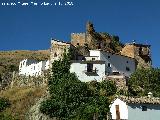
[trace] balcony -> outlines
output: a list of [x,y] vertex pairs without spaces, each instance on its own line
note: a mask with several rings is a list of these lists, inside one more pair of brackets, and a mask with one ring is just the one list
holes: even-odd
[[98,76],[97,72],[99,71],[96,69],[92,70],[94,69],[89,69],[87,70],[82,71],[88,76]]

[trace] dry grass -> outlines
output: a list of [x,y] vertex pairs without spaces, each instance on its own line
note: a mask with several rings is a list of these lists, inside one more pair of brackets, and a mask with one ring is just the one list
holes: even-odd
[[0,94],[1,98],[2,97],[8,98],[11,102],[11,107],[6,109],[5,112],[6,113],[11,115],[18,119],[23,120],[24,120],[25,115],[30,107],[35,104],[36,100],[45,94],[46,87],[32,88],[24,87],[22,88],[15,88],[9,89],[5,91],[1,91]]
[[1,73],[7,70],[7,68],[8,68],[12,65],[14,65],[17,69],[19,65],[19,63],[20,61],[24,59],[30,59],[43,60],[47,60],[49,57],[49,50],[40,50],[36,51],[22,50],[18,50],[14,51],[0,51],[0,73]]

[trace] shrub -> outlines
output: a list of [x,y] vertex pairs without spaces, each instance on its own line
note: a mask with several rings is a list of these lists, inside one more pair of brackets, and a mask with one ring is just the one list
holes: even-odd
[[70,55],[64,54],[64,56],[62,60],[54,61],[52,65],[52,75],[49,79],[48,83],[49,91],[51,97],[47,100],[42,102],[40,107],[40,111],[45,114],[50,116],[51,117],[55,117],[59,119],[72,120],[89,120],[94,118],[99,119],[105,119],[106,115],[109,110],[109,103],[108,96],[114,95],[116,92],[116,87],[114,83],[110,81],[104,81],[100,83],[94,81],[88,84],[80,81],[76,76],[76,75],[72,73],[71,74],[69,70],[70,68]]
[[10,106],[10,103],[8,99],[6,98],[0,98],[0,112],[1,112],[6,109],[6,108]]
[[0,120],[18,120],[12,117],[12,116],[8,114],[0,113]]

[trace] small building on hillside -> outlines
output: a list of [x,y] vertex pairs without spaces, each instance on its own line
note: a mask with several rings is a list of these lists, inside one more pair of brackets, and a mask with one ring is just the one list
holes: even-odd
[[44,71],[49,69],[49,60],[47,61],[39,61],[33,60],[25,59],[21,61],[19,65],[19,75],[30,76],[39,76],[43,75],[43,73]]
[[78,61],[72,61],[71,63],[70,72],[75,73],[77,75],[78,79],[82,81],[83,82],[88,82],[94,80],[98,81],[98,82],[102,81],[105,76],[105,62],[103,61],[98,60],[90,61],[82,61],[78,60],[80,61],[76,60]]
[[93,80],[100,81],[104,79],[108,76],[113,77],[117,76],[116,78],[122,77],[124,76],[128,77],[134,72],[136,68],[136,64],[134,59],[125,56],[113,54],[111,53],[98,50],[90,50],[90,56],[82,57],[78,60],[72,61],[71,65],[70,72],[75,72],[75,73],[79,79],[80,80],[86,82],[92,81]]
[[111,118],[114,120],[146,120],[159,120],[160,116],[160,98],[150,97],[142,97],[138,98],[122,96],[114,100],[110,106]]
[[90,50],[90,56],[95,56],[91,58],[93,59],[97,59],[98,60],[105,61],[105,71],[106,75],[115,75],[113,74],[119,75],[117,74],[122,75],[129,77],[136,69],[136,63],[135,59],[121,55],[111,53],[102,51],[100,50]]

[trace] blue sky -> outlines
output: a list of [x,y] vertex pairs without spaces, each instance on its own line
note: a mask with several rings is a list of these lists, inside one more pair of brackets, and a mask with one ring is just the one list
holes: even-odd
[[[118,35],[123,43],[133,42],[131,41],[135,39],[137,43],[147,44],[151,44],[151,53],[154,67],[160,67],[159,59],[160,59],[159,53],[160,49],[159,45],[160,33],[159,35],[160,23],[160,0],[91,0],[69,0],[75,5],[71,6],[53,6],[40,6],[42,5],[35,6],[31,5],[27,6],[23,6],[19,5],[15,6],[5,6],[1,3],[18,2],[17,0],[1,0],[0,5],[0,50],[37,50],[48,49],[50,46],[50,39],[54,38],[66,41],[70,41],[70,33],[75,32],[85,32],[85,25],[88,20],[92,21],[94,25],[97,32],[107,32],[113,35]],[[32,0],[35,2],[41,3],[45,1],[51,3],[60,2],[64,4],[65,0]],[[24,0],[24,2],[32,2],[31,0]]]

